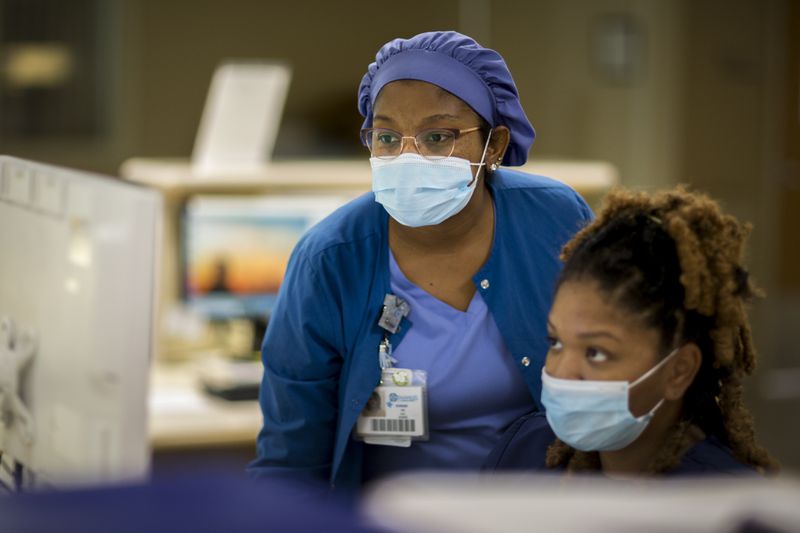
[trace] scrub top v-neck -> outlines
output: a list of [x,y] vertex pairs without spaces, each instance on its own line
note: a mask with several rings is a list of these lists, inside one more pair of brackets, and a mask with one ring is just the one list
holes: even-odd
[[502,434],[514,420],[533,409],[530,393],[479,291],[475,292],[466,311],[461,311],[438,299],[408,280],[389,250],[390,283],[392,292],[410,304],[411,312],[408,318],[412,325],[393,352],[397,367],[426,370],[427,374],[427,393],[429,441],[413,441],[409,448],[366,444],[364,460],[364,480],[368,481],[389,474],[415,469],[478,469]]

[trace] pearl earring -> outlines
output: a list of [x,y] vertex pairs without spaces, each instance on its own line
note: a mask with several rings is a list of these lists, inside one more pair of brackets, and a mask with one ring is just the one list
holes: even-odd
[[493,163],[490,165],[490,169],[493,171],[496,171],[498,167],[497,163]]

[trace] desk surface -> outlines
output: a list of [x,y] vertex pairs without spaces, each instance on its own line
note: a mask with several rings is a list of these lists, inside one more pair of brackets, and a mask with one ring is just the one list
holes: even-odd
[[183,448],[192,448],[254,444],[262,423],[262,415],[257,401],[228,401],[205,393],[199,380],[200,361],[191,362],[171,363],[156,362],[151,372],[149,400],[149,436],[152,448],[156,450]]
[[[197,174],[188,159],[165,159],[131,158],[123,163],[119,173],[126,179],[157,188],[167,193],[194,193],[208,191],[256,191],[260,189],[312,189],[327,188],[361,190],[366,191],[371,189],[371,171],[368,159],[327,159],[277,160],[250,172],[227,175],[217,174]],[[556,160],[533,160],[521,167],[509,167],[514,170],[548,176],[568,184],[584,195],[592,196],[605,193],[620,181],[616,168],[608,162],[600,161]]]

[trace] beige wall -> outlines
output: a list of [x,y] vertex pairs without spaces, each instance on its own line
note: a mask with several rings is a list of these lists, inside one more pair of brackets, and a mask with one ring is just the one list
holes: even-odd
[[782,198],[789,192],[781,178],[785,169],[783,148],[786,144],[787,103],[791,100],[787,83],[790,1],[765,2],[707,0],[694,3],[687,30],[687,91],[682,134],[685,176],[689,183],[719,199],[729,212],[753,224],[747,263],[758,284],[766,290],[767,298],[755,303],[751,313],[756,344],[760,353],[760,369],[749,385],[749,397],[763,441],[774,454],[796,469],[800,466],[797,443],[800,439],[800,426],[786,422],[796,418],[800,397],[786,398],[776,394],[776,379],[781,370],[800,367],[800,333],[797,329],[800,318],[800,294],[782,283],[778,275],[782,250],[779,241],[781,234],[792,229],[782,227],[779,215]]
[[[496,9],[493,13],[493,45],[503,51],[519,84],[523,102],[539,134],[533,153],[534,157],[571,157],[609,160],[619,168],[624,183],[652,188],[672,184],[680,172],[680,147],[677,133],[681,125],[682,67],[682,2],[591,0],[556,2],[540,0],[515,3],[515,9]],[[643,61],[630,83],[614,83],[603,78],[592,65],[590,33],[604,14],[629,13],[641,31]]]
[[286,58],[294,70],[278,151],[290,154],[326,150],[325,145],[299,146],[325,134],[318,129],[338,132],[351,125],[350,150],[358,149],[357,139],[360,122],[355,105],[358,83],[378,47],[384,42],[399,35],[411,35],[431,27],[452,27],[456,25],[458,3],[448,0],[426,4],[424,18],[412,9],[400,9],[376,23],[376,15],[364,7],[375,4],[355,1],[273,2],[234,0],[230,2],[185,0],[146,0],[141,2],[135,22],[139,38],[135,53],[143,77],[131,81],[139,87],[138,104],[145,111],[140,118],[140,134],[137,140],[138,155],[189,155],[211,76],[217,63],[226,58]]

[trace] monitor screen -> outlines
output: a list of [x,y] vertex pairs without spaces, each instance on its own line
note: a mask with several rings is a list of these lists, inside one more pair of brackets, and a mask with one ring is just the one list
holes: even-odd
[[149,364],[153,351],[157,253],[160,238],[162,205],[159,193],[116,179],[0,156],[0,329],[0,489],[8,490],[110,483],[141,479],[147,475],[149,466],[146,407]]
[[213,175],[223,173],[256,171],[270,160],[278,130],[291,76],[291,69],[285,64],[274,62],[250,61],[224,61],[215,71],[207,97],[192,155],[193,173],[200,175]]
[[349,199],[343,196],[227,196],[199,195],[190,199],[186,205],[181,226],[183,291],[186,303],[191,308],[212,319],[223,319],[239,317],[267,318],[275,302],[291,252],[302,234]]

